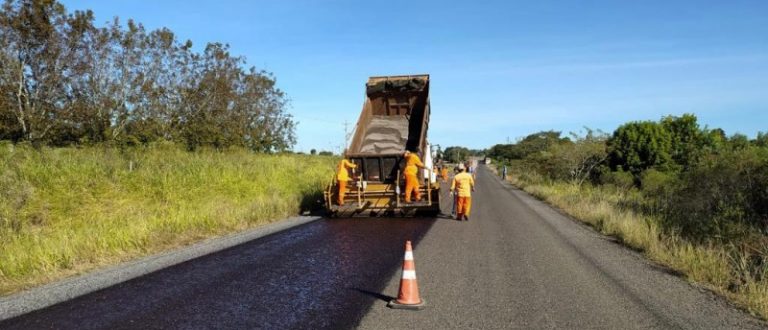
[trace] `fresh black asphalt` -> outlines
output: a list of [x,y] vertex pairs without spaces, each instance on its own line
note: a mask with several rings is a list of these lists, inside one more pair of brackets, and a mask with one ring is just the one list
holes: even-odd
[[402,265],[404,240],[409,239],[417,243],[434,223],[434,219],[333,219],[317,221],[181,264],[99,291],[0,323],[0,329],[258,329],[337,329],[354,327],[374,301],[379,301],[382,288]]

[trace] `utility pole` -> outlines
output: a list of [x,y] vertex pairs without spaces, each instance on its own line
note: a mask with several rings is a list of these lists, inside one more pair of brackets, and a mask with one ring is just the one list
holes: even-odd
[[344,123],[344,144],[346,145],[349,140],[349,135],[351,134],[349,131],[349,122],[345,120]]
[[349,124],[347,120],[345,120],[344,123],[345,141],[347,138],[349,133],[348,132],[348,126]]
[[344,122],[344,139],[343,148],[346,149],[349,145],[349,144],[351,133],[349,130],[349,123],[346,119]]

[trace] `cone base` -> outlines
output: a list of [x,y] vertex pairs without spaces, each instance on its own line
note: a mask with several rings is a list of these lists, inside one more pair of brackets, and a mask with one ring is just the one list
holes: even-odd
[[386,305],[390,308],[395,309],[420,310],[424,308],[425,306],[425,302],[422,298],[419,303],[415,304],[402,304],[398,302],[397,303],[397,299],[393,299]]

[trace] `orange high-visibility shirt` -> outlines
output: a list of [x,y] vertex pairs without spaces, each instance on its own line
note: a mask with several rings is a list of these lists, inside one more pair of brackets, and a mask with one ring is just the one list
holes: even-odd
[[421,161],[419,157],[419,156],[414,153],[410,153],[406,158],[406,166],[404,170],[404,174],[407,175],[417,175],[419,166],[420,167],[424,167],[424,165]]
[[337,180],[342,181],[349,181],[350,179],[348,173],[348,169],[351,168],[355,168],[358,166],[353,163],[349,161],[346,159],[342,159],[339,164],[337,168]]
[[451,191],[458,191],[458,196],[463,197],[471,197],[471,191],[474,186],[474,180],[471,175],[465,172],[462,172],[454,176],[451,186]]

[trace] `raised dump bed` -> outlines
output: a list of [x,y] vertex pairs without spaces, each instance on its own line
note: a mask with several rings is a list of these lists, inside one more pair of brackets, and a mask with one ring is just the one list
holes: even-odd
[[366,85],[366,98],[350,144],[344,156],[358,166],[358,170],[349,174],[352,179],[348,183],[348,192],[345,197],[343,206],[336,203],[338,188],[336,180],[331,181],[324,194],[326,207],[335,216],[350,216],[411,215],[425,213],[436,214],[439,210],[439,186],[430,170],[419,171],[419,178],[422,183],[422,202],[405,204],[401,193],[404,189],[403,170],[403,154],[406,149],[417,153],[427,169],[432,169],[433,161],[427,137],[430,112],[428,75],[370,77]]

